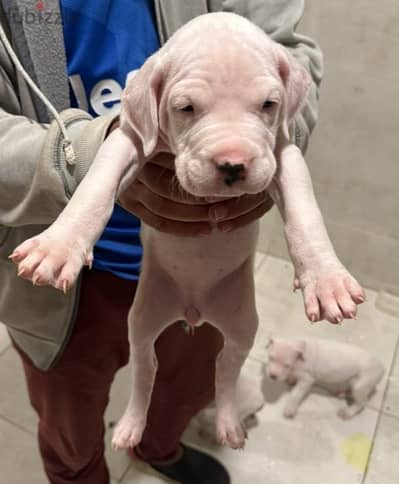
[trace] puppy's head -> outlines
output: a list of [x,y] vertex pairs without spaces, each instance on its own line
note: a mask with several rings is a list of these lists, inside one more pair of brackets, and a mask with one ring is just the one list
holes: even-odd
[[151,57],[129,82],[122,99],[121,127],[128,129],[141,141],[144,155],[148,157],[156,150],[169,150],[176,155],[175,163],[177,178],[184,189],[193,195],[212,197],[238,196],[243,194],[260,192],[270,184],[276,170],[276,161],[273,153],[279,128],[287,134],[289,126],[302,106],[310,85],[310,78],[305,69],[281,46],[274,42],[252,23],[237,15],[224,13],[204,15],[194,20],[178,31],[158,53]]
[[295,367],[297,367],[298,363],[304,360],[305,342],[303,341],[291,341],[275,338],[270,338],[267,345],[268,357],[268,361],[266,365],[266,373],[271,378],[278,381],[286,381],[292,374]]

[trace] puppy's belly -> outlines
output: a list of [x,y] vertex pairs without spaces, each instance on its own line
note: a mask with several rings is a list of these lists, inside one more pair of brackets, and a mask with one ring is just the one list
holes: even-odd
[[[206,316],[203,310],[210,298],[214,299],[218,297],[218,291],[225,286],[223,279],[229,280],[243,277],[241,267],[252,262],[256,247],[259,225],[255,222],[243,228],[238,229],[230,233],[215,232],[205,237],[180,237],[162,233],[144,224],[141,233],[144,251],[144,259],[149,264],[143,264],[143,270],[163,270],[174,282],[182,299],[182,316],[193,324],[203,321]],[[252,274],[246,270],[245,274]]]
[[337,382],[324,382],[326,381],[317,382],[316,385],[330,393],[337,396],[348,393],[350,390],[353,379],[348,379],[343,381]]
[[143,224],[141,234],[145,257],[155,257],[157,262],[180,286],[197,288],[202,287],[208,288],[233,272],[255,253],[259,227],[257,222],[226,234],[215,230],[208,236],[200,237],[180,237],[163,233]]

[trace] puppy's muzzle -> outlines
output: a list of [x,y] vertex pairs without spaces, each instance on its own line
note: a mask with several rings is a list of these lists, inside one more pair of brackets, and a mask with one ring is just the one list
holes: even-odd
[[241,180],[245,180],[246,176],[246,168],[243,163],[235,164],[231,164],[230,162],[226,162],[223,164],[219,164],[217,167],[220,172],[224,175],[224,183],[228,186],[232,186],[236,182]]

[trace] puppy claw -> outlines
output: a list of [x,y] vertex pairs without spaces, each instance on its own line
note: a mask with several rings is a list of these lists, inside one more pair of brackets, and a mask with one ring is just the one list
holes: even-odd
[[90,254],[85,256],[85,260],[84,265],[87,266],[88,266],[89,270],[91,270],[93,265],[93,254],[91,251]]
[[67,281],[63,281],[62,289],[65,295],[67,294],[68,288],[68,283]]
[[23,268],[18,270],[18,274],[16,274],[20,277],[24,275],[26,271],[26,270],[27,269]]

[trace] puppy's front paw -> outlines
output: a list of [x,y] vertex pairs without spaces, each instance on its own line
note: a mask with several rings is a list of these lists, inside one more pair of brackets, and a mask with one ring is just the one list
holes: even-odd
[[18,267],[18,276],[32,281],[34,285],[43,286],[50,285],[65,292],[74,284],[83,265],[87,265],[91,266],[93,258],[91,247],[87,244],[83,238],[77,235],[58,228],[50,227],[39,235],[27,240],[18,246],[9,257]]
[[283,411],[283,416],[288,419],[292,419],[296,417],[298,409],[297,407],[289,402],[290,403],[287,403]]
[[345,318],[350,319],[356,318],[357,306],[365,301],[364,291],[358,283],[343,266],[337,265],[327,266],[312,270],[308,270],[298,279],[298,283],[302,290],[304,298],[305,310],[310,321],[314,322],[325,319],[334,324],[340,324]]

